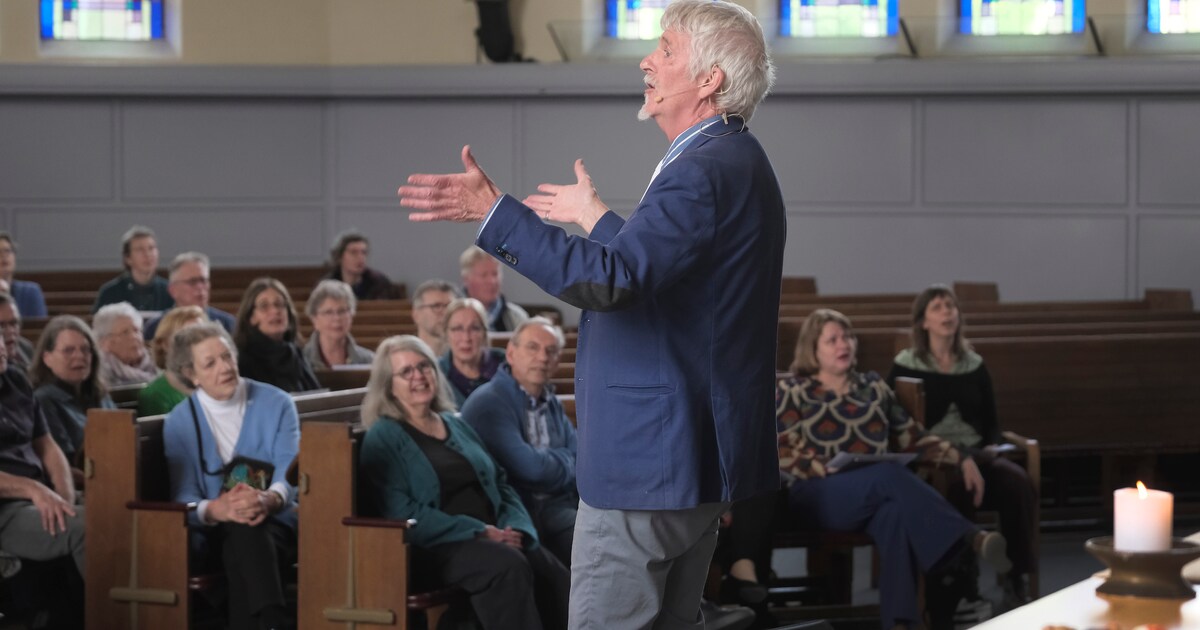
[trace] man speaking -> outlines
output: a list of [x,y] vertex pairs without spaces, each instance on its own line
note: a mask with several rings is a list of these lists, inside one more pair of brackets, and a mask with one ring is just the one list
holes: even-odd
[[[774,73],[760,25],[746,8],[724,1],[680,0],[669,5],[662,19],[664,32],[655,51],[641,61],[646,97],[638,118],[654,120],[671,142],[637,208],[626,221],[599,200],[581,160],[575,163],[576,183],[543,186],[523,203],[501,192],[463,147],[464,173],[410,176],[399,192],[402,206],[417,209],[410,218],[417,221],[483,221],[475,244],[554,296],[582,309],[576,363],[579,432],[577,478],[580,497],[572,559],[571,628],[696,628],[701,623],[698,608],[721,514],[732,501],[779,488],[773,394],[778,307],[786,226],[783,200],[771,163],[746,124],[772,84]],[[546,220],[577,223],[589,236],[572,236]]]

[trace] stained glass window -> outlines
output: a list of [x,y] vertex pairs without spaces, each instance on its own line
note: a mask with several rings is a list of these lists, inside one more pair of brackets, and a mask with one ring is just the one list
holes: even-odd
[[960,32],[976,35],[1036,35],[1074,33],[1082,32],[1086,21],[1085,0],[961,0]]
[[815,37],[881,37],[895,35],[897,31],[897,0],[782,0],[780,4],[780,35],[787,37],[810,38]]
[[163,0],[40,0],[40,29],[42,39],[53,40],[149,41],[163,39]]
[[635,40],[657,40],[661,34],[660,21],[663,13],[670,0],[606,0],[605,32],[607,36],[618,39]]
[[1148,30],[1153,33],[1200,33],[1200,0],[1148,0]]

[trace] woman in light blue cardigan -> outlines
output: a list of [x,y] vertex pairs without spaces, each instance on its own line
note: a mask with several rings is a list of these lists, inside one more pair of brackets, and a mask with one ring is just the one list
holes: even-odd
[[411,531],[413,579],[432,578],[432,586],[455,585],[466,591],[485,630],[566,628],[570,573],[538,541],[537,533],[516,491],[507,483],[505,471],[493,460],[474,431],[455,412],[448,386],[429,347],[415,336],[396,336],[383,341],[377,350],[362,408],[363,421],[369,427],[360,452],[360,477],[365,483],[365,503],[380,516],[395,519],[417,519]]
[[173,337],[167,368],[197,390],[167,415],[164,426],[164,443],[173,501],[198,504],[188,517],[194,545],[207,561],[222,565],[229,584],[229,624],[235,629],[279,628],[288,623],[281,570],[291,565],[296,551],[295,491],[284,478],[299,449],[299,419],[291,396],[276,387],[239,377],[235,344],[221,325],[209,323],[180,329]]

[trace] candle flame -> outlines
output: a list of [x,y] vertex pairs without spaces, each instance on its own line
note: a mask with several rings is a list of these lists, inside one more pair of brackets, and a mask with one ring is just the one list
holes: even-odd
[[1148,493],[1145,485],[1140,480],[1136,483],[1138,491],[1139,499],[1147,499]]

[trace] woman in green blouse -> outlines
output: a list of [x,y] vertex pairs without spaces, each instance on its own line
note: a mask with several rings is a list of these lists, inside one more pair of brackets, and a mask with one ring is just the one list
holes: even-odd
[[163,373],[138,393],[138,417],[169,413],[179,403],[185,400],[194,391],[185,384],[171,371],[165,370],[166,358],[169,354],[172,338],[177,331],[189,326],[210,321],[202,309],[198,305],[173,308],[163,316],[151,342],[151,352],[155,363]]

